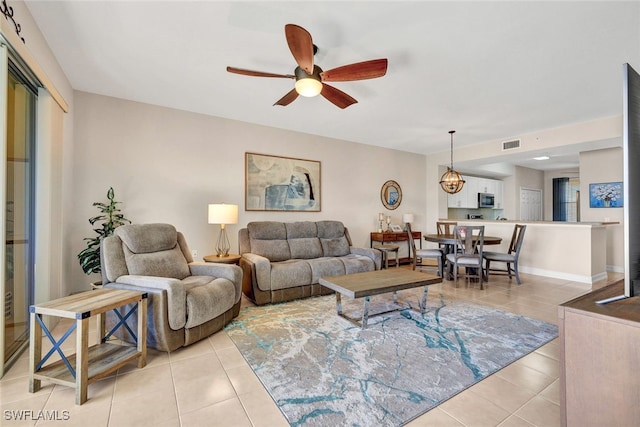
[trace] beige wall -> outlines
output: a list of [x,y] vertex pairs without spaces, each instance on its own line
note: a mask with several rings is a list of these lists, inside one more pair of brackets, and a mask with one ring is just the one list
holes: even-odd
[[619,182],[623,181],[623,148],[612,148],[610,149],[585,152],[580,154],[580,179],[581,195],[581,221],[607,221],[619,223],[607,226],[607,267],[609,271],[624,272],[624,244],[623,208],[589,208],[589,183]]
[[[83,247],[83,238],[92,236],[92,231],[87,220],[98,211],[91,205],[95,201],[105,201],[108,188],[112,186],[126,216],[136,223],[157,222],[171,223],[184,233],[192,250],[198,250],[199,257],[213,252],[220,226],[207,224],[207,204],[225,202],[239,205],[239,224],[227,226],[232,248],[237,251],[237,231],[250,221],[263,220],[290,221],[329,219],[342,220],[349,229],[355,245],[369,247],[369,233],[378,228],[377,212],[385,212],[391,215],[393,223],[401,224],[402,213],[413,213],[416,218],[415,230],[419,230],[425,216],[424,156],[234,121],[81,92],[75,92],[76,113],[74,135],[77,142],[73,160],[73,182],[70,190],[74,195],[74,208],[70,213],[68,238],[72,249],[65,255],[74,290],[87,289],[89,280],[81,271],[75,256]],[[321,213],[285,212],[248,212],[244,210],[244,167],[245,151],[321,161]],[[381,186],[389,179],[397,181],[402,188],[403,196],[400,207],[394,211],[385,210],[380,199]]]

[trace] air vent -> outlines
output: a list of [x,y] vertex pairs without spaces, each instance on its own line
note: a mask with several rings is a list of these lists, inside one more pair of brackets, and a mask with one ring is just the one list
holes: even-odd
[[520,140],[518,139],[515,140],[505,141],[502,143],[502,150],[508,150],[520,148]]

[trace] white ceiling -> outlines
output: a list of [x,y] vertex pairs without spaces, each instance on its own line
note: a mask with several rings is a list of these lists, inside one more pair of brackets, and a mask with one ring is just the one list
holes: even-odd
[[[449,129],[456,129],[455,147],[511,138],[530,132],[617,115],[622,113],[622,64],[627,62],[640,69],[640,2],[536,2],[326,1],[322,2],[122,1],[25,1],[73,86],[78,90],[361,143],[426,154],[449,150]],[[389,58],[388,74],[380,79],[332,84],[360,101],[343,111],[321,97],[299,98],[287,107],[271,106],[294,86],[292,80],[249,77],[226,73],[227,66],[291,75],[296,65],[284,37],[284,24],[295,23],[309,30],[319,50],[314,60],[325,69],[376,58]],[[563,154],[560,168],[577,161],[576,152]],[[528,166],[541,169],[556,166]]]

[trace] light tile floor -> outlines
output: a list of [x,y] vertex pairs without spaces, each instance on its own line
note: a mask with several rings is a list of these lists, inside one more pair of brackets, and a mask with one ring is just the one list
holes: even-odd
[[[149,349],[147,367],[138,370],[133,363],[121,369],[115,374],[90,385],[88,391],[89,400],[81,407],[74,404],[75,390],[43,381],[43,388],[35,394],[28,393],[28,352],[24,354],[0,381],[0,425],[5,426],[106,426],[119,427],[149,425],[160,426],[284,426],[289,425],[225,332],[221,331],[200,342],[169,354]],[[464,391],[408,424],[412,427],[425,426],[560,426],[559,387],[559,345],[556,339]],[[429,292],[431,298],[441,293],[449,300],[458,299],[491,306],[557,324],[557,305],[590,291],[592,286],[569,281],[522,274],[523,285],[518,286],[506,277],[492,276],[485,290],[480,290],[477,283],[468,284],[461,278],[458,289],[450,282],[431,286]],[[608,279],[593,286],[598,288],[623,277],[619,274],[610,274]],[[64,320],[53,330],[59,337],[67,328],[70,322]],[[70,338],[62,347],[73,352],[74,340]],[[416,295],[401,295],[405,298],[418,298],[421,290],[411,290]],[[69,418],[65,420],[47,420],[46,417]]]

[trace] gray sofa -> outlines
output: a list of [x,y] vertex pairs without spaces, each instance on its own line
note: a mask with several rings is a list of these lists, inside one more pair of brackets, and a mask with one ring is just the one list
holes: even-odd
[[328,294],[333,292],[317,283],[320,277],[332,276],[377,270],[381,268],[381,252],[374,249],[353,247],[347,228],[340,221],[296,222],[287,223],[270,221],[252,222],[239,231],[240,266],[243,271],[243,291],[246,296],[258,305],[286,301],[316,295]]
[[[194,262],[191,253],[183,235],[170,224],[132,224],[116,228],[114,235],[103,239],[101,247],[102,279],[104,288],[123,289],[146,292],[148,296],[147,346],[163,351],[172,351],[200,340],[221,329],[240,313],[242,270],[235,265]],[[116,335],[125,341],[132,342],[132,338],[125,328],[120,328]],[[116,315],[110,311],[107,315],[107,322],[110,327],[117,322]],[[137,317],[133,315],[127,322],[136,331]]]

